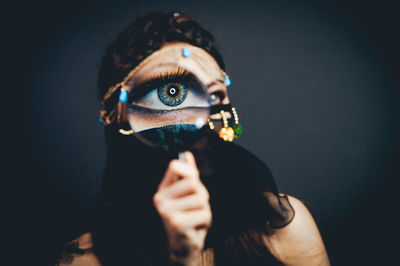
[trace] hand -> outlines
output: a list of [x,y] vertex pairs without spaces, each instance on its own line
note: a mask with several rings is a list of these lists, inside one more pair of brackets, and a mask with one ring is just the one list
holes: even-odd
[[209,203],[209,194],[207,190],[200,180],[199,173],[193,155],[189,152],[184,152],[185,162],[177,160],[172,160],[169,165],[161,182],[153,198],[154,205],[162,220],[168,237],[169,247],[171,251],[170,256],[170,260],[187,265],[194,265],[199,259],[204,246],[205,237],[211,224],[212,215]]

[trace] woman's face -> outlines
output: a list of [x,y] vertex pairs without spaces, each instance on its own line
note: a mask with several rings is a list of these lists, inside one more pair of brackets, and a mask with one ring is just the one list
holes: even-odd
[[[204,50],[186,43],[167,43],[161,47],[159,51],[144,62],[126,84],[130,95],[140,95],[134,100],[134,104],[130,103],[133,111],[128,112],[128,119],[135,120],[136,132],[148,129],[176,124],[195,124],[199,122],[206,123],[209,114],[202,110],[209,102],[206,93],[210,95],[211,105],[225,104],[229,103],[226,86],[219,66],[213,57]],[[185,57],[182,52],[184,48],[190,50],[191,54]],[[212,119],[220,119],[219,114],[215,114]]]

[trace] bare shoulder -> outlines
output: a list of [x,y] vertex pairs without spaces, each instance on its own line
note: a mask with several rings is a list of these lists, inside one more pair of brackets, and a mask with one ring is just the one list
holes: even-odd
[[84,234],[70,242],[65,245],[64,250],[60,259],[57,266],[102,266],[98,258],[93,251],[92,234],[89,232]]
[[317,226],[311,214],[302,201],[294,197],[287,195],[290,203],[294,210],[295,214],[293,220],[283,228],[277,229],[270,228],[271,233],[263,237],[267,247],[271,253],[274,256],[285,265],[306,265],[310,266],[317,265],[330,265],[327,253],[322,239]]

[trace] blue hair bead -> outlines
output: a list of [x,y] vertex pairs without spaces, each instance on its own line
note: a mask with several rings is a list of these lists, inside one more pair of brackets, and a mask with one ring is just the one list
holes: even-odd
[[224,82],[226,86],[230,86],[231,85],[231,81],[230,78],[226,78]]
[[99,122],[102,126],[103,122],[103,120],[100,116],[99,118]]
[[185,57],[190,57],[192,54],[189,48],[187,47],[183,47],[182,51],[182,55]]
[[128,96],[128,94],[126,90],[121,90],[119,97],[119,101],[122,103],[123,103],[127,102]]

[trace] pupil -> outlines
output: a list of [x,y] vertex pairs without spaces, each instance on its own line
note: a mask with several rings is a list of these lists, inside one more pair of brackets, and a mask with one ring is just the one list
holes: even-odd
[[176,89],[174,88],[170,88],[169,92],[172,96],[173,95],[176,93]]

